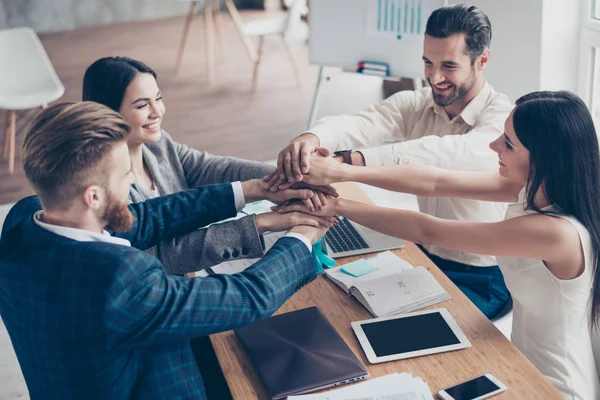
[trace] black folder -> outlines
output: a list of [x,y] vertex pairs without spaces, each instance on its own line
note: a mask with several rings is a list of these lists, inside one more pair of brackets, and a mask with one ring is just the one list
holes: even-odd
[[311,307],[275,316],[254,324],[234,330],[260,377],[270,396],[276,400],[292,395],[298,395],[363,379],[369,375],[361,363],[317,307]]

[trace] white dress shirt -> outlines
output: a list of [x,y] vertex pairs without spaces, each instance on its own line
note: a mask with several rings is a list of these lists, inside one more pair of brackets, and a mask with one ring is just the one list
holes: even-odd
[[[34,214],[34,222],[39,226],[58,235],[66,237],[74,240],[83,242],[90,241],[100,241],[127,246],[132,246],[128,240],[112,236],[108,231],[103,230],[102,234],[80,229],[51,224],[46,223],[42,221],[43,211],[39,211]],[[242,183],[238,181],[231,184],[233,190],[235,207],[238,212],[242,210],[246,204],[241,184]],[[310,252],[312,252],[312,244],[304,235],[296,233],[289,232],[284,236],[295,238],[302,241],[306,245]]]
[[244,197],[242,186],[240,181],[236,181],[231,183],[234,194],[234,202],[237,212],[240,212],[245,206],[246,205],[245,196]]
[[132,245],[128,240],[112,236],[105,230],[101,233],[102,234],[86,230],[74,228],[51,224],[42,221],[43,211],[39,211],[34,214],[34,222],[40,227],[58,235],[82,242],[97,241],[106,242],[130,247]]
[[[433,102],[430,87],[415,91],[401,91],[357,114],[328,117],[319,120],[308,132],[315,134],[320,139],[320,146],[334,150],[349,149],[361,150],[367,166],[376,166],[400,164],[416,164],[436,166],[447,169],[470,171],[486,171],[498,169],[498,156],[488,147],[490,143],[503,133],[505,121],[513,106],[505,95],[497,93],[486,81],[481,90],[457,117],[450,119],[443,108]],[[421,212],[441,218],[478,222],[495,222],[503,220],[506,210],[506,204],[465,199],[417,196]],[[484,266],[497,265],[494,257],[463,252],[431,246],[425,246],[430,253],[446,259],[474,266]]]

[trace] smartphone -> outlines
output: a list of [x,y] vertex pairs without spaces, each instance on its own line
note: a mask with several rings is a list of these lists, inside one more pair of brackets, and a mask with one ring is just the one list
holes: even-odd
[[446,400],[480,400],[492,397],[507,390],[507,388],[501,381],[491,374],[488,373],[439,391],[438,394],[441,399]]

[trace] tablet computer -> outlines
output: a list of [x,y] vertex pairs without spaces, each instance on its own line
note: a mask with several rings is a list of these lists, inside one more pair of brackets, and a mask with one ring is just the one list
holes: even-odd
[[468,348],[471,344],[445,307],[395,316],[351,322],[351,325],[370,363],[379,363]]

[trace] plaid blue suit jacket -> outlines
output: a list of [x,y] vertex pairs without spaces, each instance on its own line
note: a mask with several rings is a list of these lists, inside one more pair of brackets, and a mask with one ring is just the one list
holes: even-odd
[[80,242],[49,232],[34,223],[33,214],[41,208],[37,197],[24,198],[14,206],[7,217],[0,241],[0,311],[18,358],[32,399],[144,399],[204,399],[206,395],[188,340],[252,323],[268,317],[293,294],[316,276],[310,252],[302,242],[294,238],[281,238],[263,259],[243,273],[229,276],[221,275],[193,279],[166,275],[159,261],[140,250],[155,246],[159,241],[235,215],[233,191],[230,184],[207,186],[131,205],[136,222],[130,232],[117,235],[131,241],[133,248],[104,242]]

